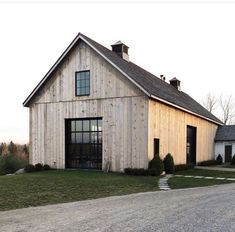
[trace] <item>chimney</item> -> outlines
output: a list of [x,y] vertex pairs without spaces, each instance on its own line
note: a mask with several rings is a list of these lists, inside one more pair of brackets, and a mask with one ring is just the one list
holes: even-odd
[[180,91],[180,82],[175,76],[174,78],[170,80],[170,85],[174,86],[176,89]]
[[129,57],[128,52],[129,47],[125,45],[125,44],[120,41],[116,42],[115,44],[111,45],[112,49],[112,51],[116,53],[119,56],[127,61],[129,61]]
[[166,80],[165,76],[161,74],[160,77],[161,80],[165,81]]

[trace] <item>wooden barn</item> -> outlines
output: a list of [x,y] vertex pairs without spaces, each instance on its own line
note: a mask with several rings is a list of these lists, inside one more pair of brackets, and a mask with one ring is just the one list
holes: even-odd
[[46,163],[56,168],[84,168],[105,169],[108,165],[112,171],[123,171],[126,167],[147,168],[149,160],[153,158],[154,154],[159,154],[163,159],[167,153],[171,153],[176,164],[195,163],[214,158],[214,139],[218,125],[222,125],[221,121],[214,116],[188,95],[180,90],[180,81],[174,77],[169,84],[163,79],[157,77],[133,63],[129,59],[127,46],[120,41],[112,46],[112,51],[84,35],[80,32],[24,102],[24,106],[29,108],[30,120],[30,163]]

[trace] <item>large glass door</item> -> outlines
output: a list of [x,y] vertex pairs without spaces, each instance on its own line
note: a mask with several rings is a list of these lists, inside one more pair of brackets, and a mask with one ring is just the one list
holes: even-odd
[[97,169],[102,169],[102,118],[87,118],[85,119],[66,119],[65,123],[66,133],[66,168],[74,168]]

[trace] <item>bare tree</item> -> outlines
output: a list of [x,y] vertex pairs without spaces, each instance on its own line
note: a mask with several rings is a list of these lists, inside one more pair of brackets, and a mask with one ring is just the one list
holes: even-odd
[[221,119],[224,123],[226,125],[232,124],[235,114],[235,109],[234,100],[231,94],[230,96],[229,96],[225,98],[221,95],[219,100],[219,104],[222,112],[222,116]]
[[203,106],[210,112],[213,113],[213,112],[216,108],[217,107],[217,103],[218,101],[216,96],[210,93],[208,93],[205,99],[205,100],[202,101]]

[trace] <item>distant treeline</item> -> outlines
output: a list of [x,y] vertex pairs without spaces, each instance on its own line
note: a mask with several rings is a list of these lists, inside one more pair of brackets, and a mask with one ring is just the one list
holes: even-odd
[[11,154],[18,156],[22,158],[28,158],[29,154],[29,148],[28,144],[23,144],[25,145],[19,144],[15,144],[12,140],[10,143],[6,143],[2,142],[0,145],[0,156]]

